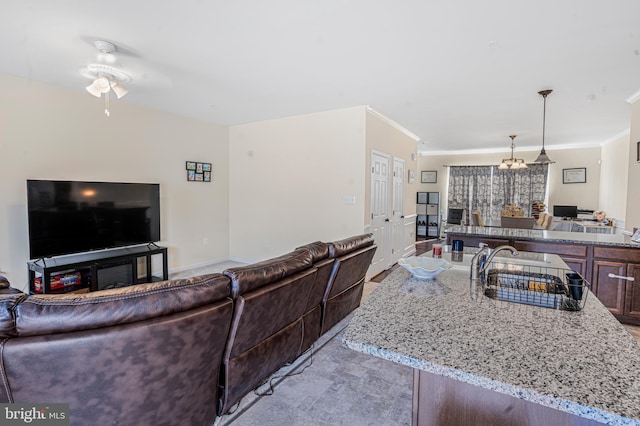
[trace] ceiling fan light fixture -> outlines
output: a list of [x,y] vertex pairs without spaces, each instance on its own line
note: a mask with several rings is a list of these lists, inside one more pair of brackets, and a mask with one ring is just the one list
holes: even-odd
[[86,85],[86,90],[92,95],[96,97],[100,98],[102,93],[95,87],[93,83],[87,86]]
[[100,98],[102,94],[105,94],[104,103],[105,101],[105,115],[110,117],[109,97],[111,90],[119,100],[129,92],[120,84],[132,81],[131,76],[107,63],[114,63],[115,59],[114,53],[117,51],[117,46],[110,42],[97,40],[93,43],[98,51],[98,59],[101,63],[93,63],[80,70],[80,74],[87,78],[93,79],[93,82],[85,89],[92,95]]
[[128,90],[126,89],[122,86],[116,81],[112,81],[111,84],[111,88],[116,95],[118,99],[119,99],[124,96],[128,93]]
[[109,92],[110,88],[110,82],[108,78],[103,76],[101,76],[94,80],[93,85],[96,89],[102,93],[106,93]]

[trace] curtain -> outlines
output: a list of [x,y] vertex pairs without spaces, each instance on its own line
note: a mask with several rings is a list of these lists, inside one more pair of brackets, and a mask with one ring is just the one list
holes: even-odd
[[527,169],[519,170],[501,170],[496,166],[451,166],[449,169],[448,208],[466,208],[466,223],[470,223],[469,213],[479,209],[484,220],[496,220],[500,219],[500,212],[506,205],[515,204],[523,208],[526,216],[532,216],[531,204],[537,202],[544,203],[546,196],[548,165],[536,164],[530,164]]
[[491,204],[491,166],[451,166],[449,170],[448,208],[465,208],[465,214],[464,219],[465,223],[470,223],[469,217],[471,212],[479,209],[483,212],[488,209]]

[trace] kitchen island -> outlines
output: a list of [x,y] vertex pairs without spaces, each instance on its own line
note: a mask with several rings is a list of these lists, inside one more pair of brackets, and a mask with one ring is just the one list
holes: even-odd
[[[433,281],[418,280],[402,268],[396,269],[371,293],[355,314],[343,337],[343,343],[349,348],[414,368],[413,424],[418,425],[436,424],[589,425],[601,423],[616,425],[640,425],[640,346],[593,294],[588,294],[584,308],[576,313],[489,299],[470,288],[468,255],[465,261],[442,273]],[[528,256],[543,256],[541,260],[553,266],[563,265],[557,255],[528,254]]]
[[461,239],[467,247],[478,247],[478,243],[485,243],[493,247],[504,244],[509,244],[522,251],[558,254],[571,269],[579,273],[591,283],[593,292],[600,300],[621,322],[640,325],[640,244],[632,241],[628,235],[618,234],[602,234],[524,229],[497,228],[470,226],[451,226],[446,230],[447,240]]

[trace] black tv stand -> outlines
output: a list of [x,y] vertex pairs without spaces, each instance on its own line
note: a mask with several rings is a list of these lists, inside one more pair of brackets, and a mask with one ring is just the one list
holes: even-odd
[[[109,268],[118,268],[126,273],[124,279],[118,281],[118,286],[157,281],[161,279],[152,276],[151,265],[151,256],[156,255],[162,256],[162,280],[168,280],[167,248],[152,244],[139,246],[126,247],[106,251],[81,253],[67,256],[44,258],[28,262],[29,292],[33,294],[43,294],[91,291],[106,289],[101,284],[100,274],[106,275]],[[69,272],[80,272],[82,278],[80,284],[52,291],[51,286],[51,275],[57,273],[63,274]],[[146,260],[146,277],[138,280],[138,259],[144,257]],[[42,289],[36,292],[35,280],[37,274],[41,275]]]

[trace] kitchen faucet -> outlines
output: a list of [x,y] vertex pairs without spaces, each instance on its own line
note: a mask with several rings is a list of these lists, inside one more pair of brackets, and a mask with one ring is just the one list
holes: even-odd
[[510,250],[512,255],[517,255],[520,253],[514,247],[507,245],[501,245],[494,249],[489,255],[481,265],[479,260],[481,256],[485,249],[489,249],[488,246],[484,246],[476,253],[471,262],[470,274],[470,278],[472,281],[478,279],[481,273],[483,273],[489,264],[498,252],[505,250]]

